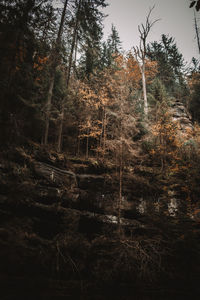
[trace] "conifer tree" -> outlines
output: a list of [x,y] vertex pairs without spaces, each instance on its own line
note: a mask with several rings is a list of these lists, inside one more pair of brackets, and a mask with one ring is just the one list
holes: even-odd
[[102,68],[107,67],[114,66],[115,60],[115,59],[120,53],[122,49],[121,44],[120,38],[116,28],[112,23],[111,32],[109,36],[108,35],[107,41],[102,44],[102,52],[101,56]]
[[60,23],[58,31],[55,45],[53,47],[51,56],[51,60],[50,65],[51,63],[51,68],[50,72],[51,72],[49,83],[49,87],[47,96],[46,113],[45,127],[44,138],[44,143],[46,146],[48,142],[49,126],[50,113],[52,100],[52,96],[55,78],[56,67],[58,66],[59,62],[59,56],[61,40],[64,24],[65,17],[66,13],[67,6],[68,4],[68,0],[65,0]]
[[[36,66],[47,55],[48,49],[48,43],[45,39],[53,35],[53,27],[55,19],[55,15],[51,0],[21,0],[0,1],[0,29],[1,33],[0,40],[1,45],[0,52],[1,59],[0,66],[0,83],[2,100],[1,105],[2,118],[9,129],[9,122],[16,124],[16,132],[21,133],[28,128],[26,114],[32,112],[33,116],[30,121],[33,121],[35,116],[38,112],[38,106],[36,105],[42,98],[39,101],[40,93],[37,82],[39,70]],[[25,118],[24,122],[20,121]]]
[[163,34],[160,42],[156,42],[150,43],[147,47],[147,52],[148,58],[153,61],[157,61],[158,65],[158,76],[165,86],[168,92],[172,95],[175,91],[177,86],[184,84],[184,77],[183,72],[184,62],[183,55],[179,51],[173,38],[167,36]]
[[98,46],[100,39],[102,35],[102,22],[103,14],[99,11],[99,7],[106,7],[105,0],[97,1],[85,1],[79,0],[76,4],[77,6],[75,14],[75,20],[69,58],[66,77],[66,96],[63,101],[61,115],[60,123],[58,133],[58,141],[57,148],[59,152],[61,149],[64,116],[65,104],[69,90],[71,71],[73,65],[72,61],[73,59],[73,54],[75,50],[75,43],[78,41],[80,33],[82,34],[82,40],[86,39],[86,45],[85,52],[86,56],[84,70],[88,79],[90,75],[95,70],[96,64],[95,60],[97,60],[98,54],[96,56],[96,52],[98,52]]

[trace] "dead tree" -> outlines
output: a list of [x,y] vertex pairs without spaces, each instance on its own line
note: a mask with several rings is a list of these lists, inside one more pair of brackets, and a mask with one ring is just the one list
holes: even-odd
[[151,14],[155,6],[151,7],[153,8],[150,8],[148,15],[147,15],[145,24],[142,23],[141,26],[139,24],[138,29],[140,36],[140,42],[139,46],[133,47],[134,53],[139,66],[142,77],[143,94],[144,106],[144,112],[146,118],[148,115],[148,106],[147,97],[146,86],[145,67],[145,63],[147,51],[147,47],[146,42],[147,44],[147,38],[150,31],[152,27],[159,19],[152,21],[150,19]]
[[194,19],[195,25],[194,23],[196,35],[198,47],[199,53],[200,55],[200,41],[199,34],[199,30],[197,22],[197,20],[196,15],[194,10]]

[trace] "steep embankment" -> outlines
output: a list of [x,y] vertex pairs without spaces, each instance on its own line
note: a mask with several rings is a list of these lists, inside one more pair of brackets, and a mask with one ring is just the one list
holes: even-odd
[[192,288],[195,296],[199,291],[196,283],[199,279],[199,248],[195,240],[199,235],[199,229],[196,223],[186,220],[173,220],[166,216],[143,216],[138,214],[133,203],[142,195],[144,196],[156,189],[156,183],[153,179],[153,173],[142,180],[141,168],[137,167],[141,176],[126,173],[124,179],[124,193],[127,199],[121,208],[125,218],[121,218],[120,226],[117,222],[117,209],[118,181],[115,168],[102,166],[96,162],[71,159],[52,151],[48,152],[38,145],[29,144],[23,147],[14,147],[1,151],[0,178],[0,214],[1,218],[0,235],[0,257],[1,299],[17,299],[18,297],[32,299],[73,299],[77,298],[86,299],[132,299],[133,295],[138,299],[169,299],[169,295],[175,295],[174,299],[183,299],[185,294],[189,297]]

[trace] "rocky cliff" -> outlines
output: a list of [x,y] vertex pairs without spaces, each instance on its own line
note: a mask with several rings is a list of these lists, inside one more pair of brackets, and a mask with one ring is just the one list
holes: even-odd
[[[153,299],[160,299],[162,292],[167,289],[166,297],[169,297],[170,291],[176,289],[177,299],[182,299],[183,295],[189,295],[191,286],[196,291],[196,282],[199,273],[198,254],[194,240],[199,234],[199,230],[192,220],[178,222],[163,214],[162,219],[152,211],[152,215],[145,216],[137,207],[141,208],[141,199],[159,191],[156,181],[156,176],[150,168],[142,169],[139,165],[135,167],[135,174],[127,170],[124,175],[123,186],[123,201],[121,207],[122,212],[120,221],[117,216],[118,191],[119,187],[118,176],[114,167],[102,165],[94,160],[85,160],[70,158],[52,151],[48,151],[38,145],[30,143],[24,147],[14,147],[1,150],[0,179],[0,210],[1,222],[0,231],[1,299],[71,299],[130,299],[134,293],[138,299],[149,299],[149,289],[153,289],[152,294]],[[190,255],[190,261],[183,265],[180,259],[185,259],[186,253]],[[172,280],[170,275],[174,267],[175,273]],[[196,280],[192,281],[192,274],[196,276]],[[183,291],[182,287],[182,281],[186,283]],[[160,292],[156,293],[159,285]],[[153,280],[149,287],[149,280]],[[190,243],[189,249],[186,243]]]

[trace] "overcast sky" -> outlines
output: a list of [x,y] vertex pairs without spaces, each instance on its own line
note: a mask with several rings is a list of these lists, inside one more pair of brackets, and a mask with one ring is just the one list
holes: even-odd
[[[105,26],[104,33],[105,31],[105,38],[110,32],[112,23],[114,24],[119,34],[124,49],[128,51],[134,46],[138,45],[139,41],[138,36],[138,25],[145,22],[145,19],[149,11],[149,8],[155,6],[155,7],[151,15],[151,20],[162,19],[154,25],[148,37],[148,42],[155,41],[159,41],[163,33],[170,36],[174,37],[179,50],[183,55],[186,61],[190,62],[193,56],[199,58],[197,47],[197,42],[195,38],[194,21],[194,10],[189,8],[190,0],[106,0],[111,5],[102,11],[108,15],[104,22]],[[200,19],[200,12],[196,14]]]

